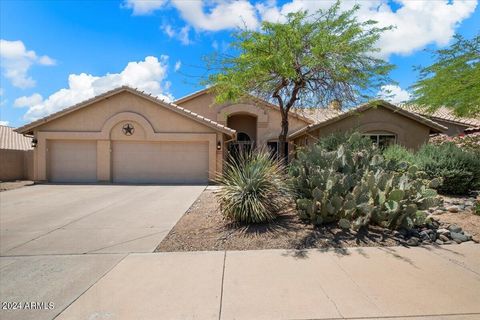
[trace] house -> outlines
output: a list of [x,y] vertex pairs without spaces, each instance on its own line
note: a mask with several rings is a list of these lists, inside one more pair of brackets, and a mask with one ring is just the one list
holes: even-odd
[[[206,183],[221,171],[228,149],[249,147],[253,145],[270,147],[275,152],[278,148],[278,138],[280,131],[281,116],[279,107],[254,97],[243,102],[218,105],[214,104],[214,96],[206,89],[169,103],[132,88],[123,86],[18,128],[17,132],[33,138],[36,144],[33,160],[34,179],[38,181],[64,182],[163,183]],[[288,147],[291,153],[297,147],[331,132],[342,130],[357,129],[368,135],[379,144],[399,143],[411,148],[417,148],[428,140],[430,134],[442,132],[448,128],[424,116],[398,107],[383,101],[379,101],[344,112],[330,109],[316,109],[291,112],[289,117],[290,131]]]
[[467,117],[462,117],[455,115],[451,109],[445,107],[441,107],[436,110],[432,112],[428,112],[425,108],[421,108],[420,106],[412,104],[401,104],[400,107],[408,111],[421,115],[430,119],[448,128],[444,133],[449,136],[454,136],[476,132],[480,131],[480,119],[469,118]]
[[33,175],[32,161],[33,159],[33,149],[31,143],[31,138],[22,135],[14,131],[14,128],[7,126],[0,125],[0,181],[7,181],[25,179],[32,179]]

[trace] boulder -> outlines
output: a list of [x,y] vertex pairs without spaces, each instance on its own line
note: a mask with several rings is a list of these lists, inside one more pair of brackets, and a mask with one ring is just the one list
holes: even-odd
[[462,231],[462,228],[457,225],[453,224],[454,225],[450,225],[448,228],[448,229],[450,232],[459,233]]
[[407,240],[407,245],[410,246],[418,246],[420,242],[418,238],[416,237],[411,237],[411,238]]
[[450,235],[452,239],[453,240],[458,243],[464,242],[470,240],[467,236],[461,233],[455,232],[451,232]]
[[450,206],[449,208],[448,206],[448,211],[454,213],[455,213],[459,212],[459,208],[456,206]]
[[443,234],[440,234],[439,237],[439,239],[443,241],[444,242],[450,241],[449,237]]

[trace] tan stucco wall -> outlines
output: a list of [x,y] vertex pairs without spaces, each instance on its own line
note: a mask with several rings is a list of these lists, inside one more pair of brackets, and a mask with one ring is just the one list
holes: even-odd
[[447,136],[457,136],[461,134],[464,134],[465,129],[466,129],[470,126],[464,125],[456,124],[449,121],[444,121],[436,119],[431,119],[434,121],[448,128],[449,129],[442,133],[449,135]]
[[[48,146],[48,140],[94,140],[97,144],[97,181],[111,181],[111,145],[114,140],[148,141],[157,142],[164,141],[187,142],[195,141],[208,143],[209,153],[209,176],[212,180],[218,169],[222,167],[222,157],[216,154],[223,151],[216,151],[217,140],[223,145],[223,135],[212,128],[146,99],[129,92],[120,93],[68,114],[36,128],[34,133],[39,142],[34,153],[34,180],[46,180],[47,176]],[[136,129],[132,136],[127,136],[122,133],[122,126],[128,122],[132,123]],[[183,161],[196,161],[194,156]]]
[[[281,114],[279,110],[272,108],[253,102],[238,103],[219,105],[214,105],[214,97],[211,93],[206,93],[193,98],[184,102],[179,103],[179,105],[194,112],[225,125],[227,125],[227,120],[229,115],[247,113],[257,117],[257,131],[256,129],[257,142],[260,146],[265,145],[270,140],[277,140],[281,130]],[[309,124],[307,121],[297,118],[293,115],[289,117],[289,132],[292,133],[304,127]]]
[[257,117],[249,115],[243,114],[236,114],[231,116],[227,120],[227,127],[237,130],[237,135],[242,132],[248,135],[252,141],[256,142],[257,121]]
[[352,130],[356,130],[363,133],[372,132],[388,132],[396,135],[398,143],[410,149],[417,149],[422,145],[428,141],[430,131],[429,127],[411,119],[389,110],[382,107],[377,107],[349,117],[319,128],[294,139],[295,145],[301,146],[305,144],[305,140],[311,141],[335,132]]
[[26,179],[32,179],[33,151],[16,150],[0,149],[0,181],[6,181]]

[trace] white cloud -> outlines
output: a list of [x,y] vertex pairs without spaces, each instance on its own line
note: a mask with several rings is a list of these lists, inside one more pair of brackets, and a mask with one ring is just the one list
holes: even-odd
[[126,0],[123,4],[124,8],[132,9],[134,15],[143,15],[150,14],[157,10],[162,8],[165,4],[168,1],[164,0]]
[[179,41],[184,45],[188,45],[192,43],[192,42],[189,37],[190,28],[191,27],[187,25],[181,28],[178,32],[174,30],[172,26],[168,24],[164,24],[161,28],[164,32],[169,38],[178,38]]
[[175,35],[176,34],[174,30],[171,25],[167,24],[166,24],[161,27],[161,29],[166,33],[168,37],[173,38]]
[[408,101],[411,98],[411,94],[407,91],[396,85],[385,85],[381,87],[381,91],[379,92],[378,93],[378,97],[394,104],[397,104]]
[[[377,20],[379,26],[396,26],[393,30],[387,31],[382,35],[377,45],[381,50],[381,55],[386,58],[391,54],[400,54],[407,55],[428,45],[434,43],[439,46],[444,46],[450,41],[459,23],[470,16],[474,12],[478,0],[455,0],[450,3],[446,0],[442,1],[420,0],[415,1],[407,0],[398,0],[394,1],[401,6],[394,12],[389,5],[386,0],[356,0],[341,2],[342,9],[349,9],[356,3],[361,4],[358,13],[359,20]],[[262,20],[275,21],[283,21],[286,14],[300,10],[305,10],[313,12],[319,9],[325,9],[333,4],[335,0],[321,1],[293,0],[279,7],[273,2],[261,3],[256,6]]]
[[215,31],[246,26],[245,27],[253,29],[258,27],[259,25],[255,8],[250,2],[245,0],[231,1],[220,1],[212,2],[189,0],[172,0],[172,5],[179,10],[183,19],[198,30]]
[[1,68],[4,76],[11,81],[12,85],[21,88],[26,88],[35,86],[35,80],[27,74],[31,66],[35,64],[41,65],[50,66],[55,64],[55,60],[47,56],[38,56],[33,50],[27,50],[23,42],[21,41],[11,41],[0,39],[0,54]]
[[[32,121],[67,107],[88,99],[112,89],[124,85],[131,86],[150,93],[155,96],[168,101],[173,100],[173,96],[167,91],[169,87],[169,82],[165,81],[167,73],[167,68],[168,56],[161,56],[159,60],[157,57],[147,56],[143,61],[133,62],[129,62],[125,68],[119,73],[108,73],[102,76],[96,76],[84,73],[78,74],[70,74],[68,80],[69,86],[54,93],[44,100],[30,106],[24,117],[27,120]],[[32,96],[18,98],[20,104],[28,105],[26,103],[32,101]]]
[[0,125],[3,126],[9,126],[9,121],[1,121],[0,119]]
[[17,98],[14,102],[14,107],[31,107],[39,104],[43,102],[43,98],[40,94],[36,93],[35,93],[30,96],[24,96]]
[[[361,5],[358,15],[360,20],[375,20],[379,22],[379,26],[386,26],[395,25],[395,29],[384,33],[378,43],[382,56],[387,57],[391,54],[400,54],[407,55],[430,44],[444,46],[450,41],[459,23],[470,16],[474,11],[477,5],[478,0],[441,0],[437,1],[427,0],[397,0],[393,1],[400,7],[393,12],[387,0],[345,0],[341,2],[342,9],[349,9],[356,3]],[[252,29],[256,28],[260,25],[260,21],[284,21],[286,14],[302,10],[313,12],[319,9],[328,9],[336,0],[313,1],[309,0],[291,0],[279,6],[275,0],[265,0],[258,2],[254,5],[246,0],[233,1],[229,0],[203,0],[175,0],[154,2],[139,0],[127,0],[125,6],[133,9],[133,14],[147,14],[157,10],[173,7],[177,9],[184,20],[197,31],[216,31],[246,26]]]
[[188,26],[184,26],[180,31],[178,35],[179,37],[180,42],[184,45],[188,45],[191,44],[191,40],[189,39],[189,35],[190,27]]
[[[256,28],[259,24],[255,7],[247,0],[204,1],[194,0],[171,0],[169,3],[178,10],[183,19],[197,30],[204,31],[215,31],[240,27]],[[166,8],[168,1],[129,0],[124,1],[124,7],[132,9],[134,15],[150,14],[157,10]]]
[[174,70],[177,71],[181,68],[181,64],[182,65],[180,60],[179,60],[175,63]]

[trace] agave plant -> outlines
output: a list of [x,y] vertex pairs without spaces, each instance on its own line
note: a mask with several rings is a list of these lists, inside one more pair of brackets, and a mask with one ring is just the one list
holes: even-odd
[[223,174],[218,176],[216,181],[221,187],[217,195],[221,209],[225,218],[238,222],[251,223],[260,223],[274,220],[278,215],[282,211],[290,204],[292,198],[291,193],[291,189],[289,185],[284,166],[278,161],[265,149],[257,149],[250,152],[244,152],[228,158],[224,170]]

